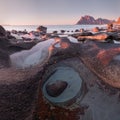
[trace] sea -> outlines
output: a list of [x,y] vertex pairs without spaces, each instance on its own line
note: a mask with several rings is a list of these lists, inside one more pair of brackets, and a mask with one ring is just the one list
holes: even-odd
[[[108,27],[106,26],[108,25],[45,25],[43,26],[47,27],[47,33],[52,33],[53,31],[57,31],[58,33],[62,30],[64,30],[68,32],[72,32],[70,31],[74,32],[76,29],[80,30],[78,29],[90,30],[95,27],[104,28]],[[27,30],[28,32],[33,31],[37,30],[35,29],[40,25],[5,25],[3,26],[6,30],[10,31],[13,30],[22,31]]]

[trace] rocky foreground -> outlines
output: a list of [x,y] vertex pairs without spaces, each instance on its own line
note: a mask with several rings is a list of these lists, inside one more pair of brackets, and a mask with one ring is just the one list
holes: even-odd
[[[6,30],[0,25],[0,120],[119,120],[120,116],[119,112],[120,110],[120,43],[119,45],[120,37],[120,30],[110,27],[106,30],[95,28],[96,31],[92,32],[84,31],[70,35],[78,40],[78,42],[70,41],[69,37],[59,37],[57,34],[53,36],[46,37],[46,44],[48,40],[53,45],[47,46],[46,51],[49,51],[43,53],[47,55],[47,60],[41,60],[44,56],[42,54],[42,58],[39,49],[44,42],[38,41],[33,40],[28,42],[23,41],[19,43],[11,34],[7,34]],[[16,54],[17,56],[19,51],[23,51],[25,58],[20,55],[18,56],[24,63],[26,59],[31,61],[37,58],[37,62],[31,66],[31,62],[29,62],[28,66],[24,68],[18,68],[11,63],[11,55]],[[34,55],[34,59],[30,57]],[[29,53],[31,54],[26,54],[26,52]],[[54,42],[51,40],[55,40]]]

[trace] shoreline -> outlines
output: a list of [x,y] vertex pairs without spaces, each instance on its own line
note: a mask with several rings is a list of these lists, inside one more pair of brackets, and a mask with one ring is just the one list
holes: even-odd
[[[92,29],[94,27],[106,27],[106,25],[43,25],[48,28],[48,33],[50,33],[54,31],[59,31],[60,33],[60,30],[73,31],[75,31],[77,29],[83,29],[81,28],[85,29],[89,28]],[[35,30],[39,25],[14,25],[16,26],[12,25],[7,25],[9,26],[4,26],[6,30],[11,30],[9,31],[13,30],[17,30],[20,31],[18,30],[24,31],[25,28],[28,32]]]

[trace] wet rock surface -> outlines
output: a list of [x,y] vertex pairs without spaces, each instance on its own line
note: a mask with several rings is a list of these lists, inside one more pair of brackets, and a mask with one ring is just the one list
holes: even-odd
[[[39,64],[29,69],[20,70],[22,69],[11,68],[11,66],[4,66],[9,65],[9,50],[10,50],[8,46],[11,45],[8,39],[4,38],[1,39],[0,50],[0,67],[0,84],[0,120],[47,120],[45,119],[52,120],[80,120],[78,119],[84,120],[88,120],[89,117],[93,120],[120,120],[120,113],[119,115],[120,108],[120,50],[120,44],[104,43],[92,41],[88,41],[84,43],[72,43],[65,39],[66,45],[68,41],[69,46],[64,49],[58,48],[54,48],[52,55],[49,59],[49,61],[41,66]],[[86,87],[83,87],[83,84],[78,84],[82,88],[76,93],[80,93],[73,96],[70,100],[59,102],[59,105],[55,104],[55,98],[56,99],[65,92],[71,82],[63,83],[57,84],[59,83],[53,82],[54,84],[46,84],[50,86],[48,87],[54,88],[54,92],[57,88],[58,93],[53,93],[59,96],[53,97],[54,101],[49,101],[43,93],[43,85],[45,85],[46,81],[51,76],[56,74],[52,72],[58,68],[63,68],[67,66],[72,69],[78,73],[79,77],[81,77],[84,82]],[[63,72],[68,70],[64,69],[60,69],[59,73]],[[68,98],[68,92],[66,92],[65,97]],[[71,74],[66,74],[67,78]],[[63,104],[64,102],[64,107],[60,108]],[[60,43],[64,42],[64,38]],[[76,83],[75,80],[73,85]],[[67,90],[71,93],[69,89]]]
[[108,30],[110,29],[101,29],[97,27],[94,27],[92,32],[84,31],[85,32],[75,33],[70,36],[76,37],[75,38],[79,40],[77,41],[83,41],[81,42],[88,41],[94,41],[105,42],[114,43],[114,39],[116,41],[120,41],[120,33],[119,29],[117,29],[115,28],[110,31]]
[[32,42],[24,43],[25,42],[21,43],[11,43],[11,39],[10,41],[9,39],[5,37],[1,37],[0,40],[0,49],[3,49],[1,50],[8,52],[6,53],[10,54],[21,51],[22,50],[26,50],[31,49],[34,45],[38,44],[36,42]]
[[[114,47],[119,48],[119,45],[109,44],[109,47],[107,44],[95,42],[90,42],[82,44],[68,43],[70,44],[69,48],[62,50],[64,49],[55,50],[58,51],[54,53],[47,64],[44,67],[44,69],[40,69],[40,68],[27,71],[18,71],[6,69],[0,69],[1,91],[0,96],[1,100],[0,104],[1,108],[0,117],[3,120],[7,120],[5,119],[9,118],[9,120],[17,119],[15,120],[27,119],[31,120],[35,118],[40,119],[55,119],[62,118],[63,120],[70,119],[78,120],[84,116],[87,118],[88,113],[90,113],[90,116],[95,117],[95,119],[101,120],[101,119],[105,120],[103,114],[99,111],[103,110],[102,108],[104,107],[104,111],[110,111],[106,113],[107,119],[108,120],[109,120],[110,113],[114,114],[114,116],[116,116],[115,120],[119,120],[120,119],[116,119],[120,117],[115,111],[119,111],[119,106],[117,94],[116,96],[111,96],[107,95],[108,93],[102,91],[96,83],[95,81],[101,81],[102,78],[98,79],[97,74],[94,74],[91,72],[93,67],[96,72],[99,66],[99,70],[107,70],[107,71],[103,73],[103,72],[100,71],[101,75],[105,75],[103,74],[109,71],[108,70],[108,66],[103,66],[100,61],[101,59],[96,59],[96,55],[101,52],[101,48],[102,50],[104,49],[107,53],[107,50],[111,50],[113,52],[112,56],[113,56],[119,53],[119,49],[117,49],[116,48],[114,52]],[[80,96],[73,99],[69,102],[64,104],[69,105],[64,108],[60,108],[59,106],[54,106],[54,103],[50,104],[44,100],[43,94],[41,89],[43,84],[42,82],[47,79],[42,78],[46,71],[47,75],[49,75],[48,69],[52,64],[53,66],[54,67],[50,69],[50,71],[54,70],[57,66],[60,67],[60,66],[64,67],[64,64],[66,67],[66,65],[75,69],[80,75],[87,85],[86,85],[88,89],[88,92],[81,97],[83,98],[79,97],[83,94],[80,94]],[[38,87],[39,89],[39,98],[37,99],[37,95]],[[114,64],[113,60],[109,65],[110,65]],[[104,52],[104,56],[109,55]],[[68,106],[72,109],[67,110]],[[89,109],[86,108],[87,105],[89,105]],[[36,105],[36,111],[33,110]],[[37,105],[35,102],[36,98],[37,100]],[[82,48],[87,48],[86,51]],[[96,65],[94,68],[94,64],[97,64],[97,68]],[[34,118],[33,117],[34,113],[36,114]],[[39,80],[41,80],[41,82],[39,85]],[[111,109],[110,106],[111,102],[112,104]],[[120,92],[119,91],[118,89],[116,93]],[[108,101],[109,99],[109,102],[105,102],[105,100]],[[63,117],[60,117],[62,113]],[[86,64],[88,68],[85,67]],[[69,106],[73,104],[75,105],[71,106]],[[93,64],[93,60],[94,58],[94,62]],[[119,79],[115,79],[118,80],[119,83]],[[80,90],[84,91],[83,89]],[[82,59],[83,63],[81,61]],[[6,114],[6,116],[3,115]],[[82,64],[84,63],[85,65]],[[91,111],[93,112],[88,112]],[[101,116],[103,117],[98,117]]]

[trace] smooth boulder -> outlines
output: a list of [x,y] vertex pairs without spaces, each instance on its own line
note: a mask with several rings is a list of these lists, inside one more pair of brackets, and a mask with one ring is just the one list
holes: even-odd
[[67,83],[67,82],[59,80],[57,81],[56,81],[53,83],[48,83],[46,86],[46,90],[49,95],[53,97],[56,97],[60,95],[66,88],[68,84]]

